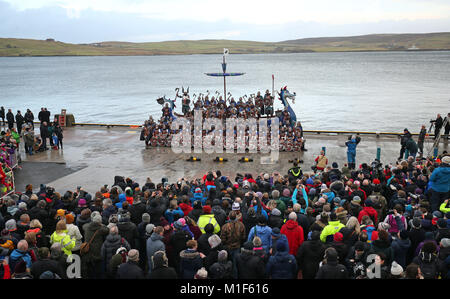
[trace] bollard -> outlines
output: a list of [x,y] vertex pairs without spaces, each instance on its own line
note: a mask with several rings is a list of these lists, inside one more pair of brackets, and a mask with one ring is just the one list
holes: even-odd
[[438,155],[438,147],[436,147],[435,146],[434,151],[433,157],[436,158]]
[[409,151],[407,148],[405,151],[405,159],[408,159],[409,155]]
[[326,155],[326,147],[322,147],[323,152],[324,150],[324,155]]
[[381,161],[381,149],[379,146],[377,149],[376,159],[379,161]]

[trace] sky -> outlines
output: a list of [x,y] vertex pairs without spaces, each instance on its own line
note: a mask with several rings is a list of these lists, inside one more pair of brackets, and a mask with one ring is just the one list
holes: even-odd
[[345,36],[386,33],[415,33],[446,32],[450,31],[450,0],[269,0],[228,0],[224,1],[212,0],[0,0],[0,37],[41,39],[52,38],[59,41],[71,43],[90,43],[106,41],[151,42],[174,40],[225,39],[275,42],[310,37]]

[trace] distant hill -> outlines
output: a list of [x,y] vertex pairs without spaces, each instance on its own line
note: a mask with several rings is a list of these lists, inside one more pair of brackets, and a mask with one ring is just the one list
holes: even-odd
[[112,56],[153,55],[210,54],[221,54],[224,48],[228,48],[232,54],[279,53],[324,52],[359,51],[385,51],[426,50],[450,50],[450,32],[442,33],[412,34],[379,34],[345,37],[330,37],[308,38],[278,42],[266,42],[223,40],[173,41],[140,43],[122,42],[103,42],[88,44],[73,44],[56,41],[52,39],[43,40],[0,38],[0,56]]

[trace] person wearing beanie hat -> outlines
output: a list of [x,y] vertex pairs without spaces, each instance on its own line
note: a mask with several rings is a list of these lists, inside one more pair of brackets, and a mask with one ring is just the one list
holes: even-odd
[[[164,241],[164,229],[162,226],[158,226],[153,229],[153,233],[150,236],[146,241],[146,256],[148,260],[148,268],[150,273],[154,267],[152,263],[152,259],[155,253],[159,251],[165,251],[166,247]],[[148,224],[147,227],[151,225],[152,224]]]
[[324,258],[327,262],[321,265],[316,275],[315,279],[348,279],[348,272],[345,266],[339,263],[338,262],[338,254],[335,248],[330,247],[325,250]]
[[120,265],[117,271],[116,278],[119,279],[143,279],[145,278],[144,271],[140,268],[138,264],[139,260],[139,251],[135,249],[131,249],[128,253],[127,258],[127,262]]
[[142,222],[147,224],[150,223],[151,218],[149,214],[148,213],[144,213],[143,215],[142,213]]
[[253,241],[253,238],[257,236],[258,237],[260,238],[262,242],[262,246],[267,255],[269,252],[271,245],[272,240],[271,236],[272,228],[271,228],[266,224],[267,222],[266,218],[262,215],[261,215],[257,218],[258,224],[251,228],[250,229],[247,240],[249,241]]
[[266,266],[263,259],[258,256],[254,255],[253,248],[254,248],[253,244],[252,239],[244,243],[240,253],[237,254],[236,257],[237,279],[266,279]]
[[148,224],[147,224],[145,228],[146,232],[146,236],[150,237],[153,233],[155,228],[155,225],[150,223]]
[[435,239],[438,243],[444,238],[450,238],[450,230],[447,226],[447,222],[445,219],[441,218],[439,218],[436,223],[437,223],[437,230],[436,234]]
[[397,279],[402,277],[403,271],[403,267],[396,262],[394,260],[391,265],[390,274],[391,272],[391,278]]
[[177,279],[177,274],[174,268],[168,266],[168,259],[166,255],[165,251],[157,251],[153,256],[151,261],[154,267],[152,270],[149,274],[149,279]]
[[276,247],[276,253],[269,258],[266,268],[267,272],[267,276],[272,279],[296,279],[298,270],[296,261],[295,256],[288,253],[289,249],[284,242],[277,242]]
[[440,242],[441,247],[444,248],[450,248],[450,238],[442,238]]
[[202,268],[198,270],[196,274],[194,275],[194,279],[208,279],[208,273],[204,267],[202,267]]
[[402,230],[397,233],[397,238],[394,239],[391,243],[391,247],[393,251],[394,255],[393,259],[397,262],[400,266],[405,267],[407,266],[407,255],[412,243],[410,239],[409,238],[409,234],[406,230]]
[[[102,223],[102,219],[101,215],[95,215],[91,222],[86,224],[82,226],[84,233],[84,242],[88,242],[92,240],[90,245],[89,250],[82,258],[82,277],[85,277],[91,279],[101,278],[101,272],[100,270],[102,265],[101,254],[101,248],[105,239],[109,233],[109,229]],[[125,236],[120,233],[120,227],[119,229],[119,234],[125,238]]]
[[208,242],[211,248],[211,249],[215,249],[217,247],[221,244],[221,240],[219,236],[215,234],[212,235],[212,236],[208,238]]
[[74,239],[75,241],[75,245],[72,250],[73,253],[78,253],[79,250],[82,243],[83,238],[78,226],[73,223],[75,218],[73,214],[69,213],[65,215],[66,223],[67,233],[73,241]]
[[282,214],[280,210],[276,208],[273,208],[270,213],[269,216],[268,225],[272,228],[276,228],[274,227],[280,228],[282,227],[284,218],[283,220]]

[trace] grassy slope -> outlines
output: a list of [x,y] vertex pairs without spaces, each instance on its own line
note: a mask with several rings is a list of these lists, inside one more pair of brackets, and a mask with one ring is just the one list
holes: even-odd
[[0,56],[34,56],[107,55],[160,55],[183,54],[215,54],[223,52],[223,48],[228,48],[232,54],[259,53],[278,53],[343,51],[375,51],[404,50],[414,45],[422,50],[450,50],[450,33],[432,33],[428,34],[391,34],[369,35],[350,37],[311,38],[280,42],[276,43],[264,42],[221,40],[177,41],[142,43],[116,42],[104,42],[96,44],[71,44],[59,42],[49,42],[41,40],[0,38]]

